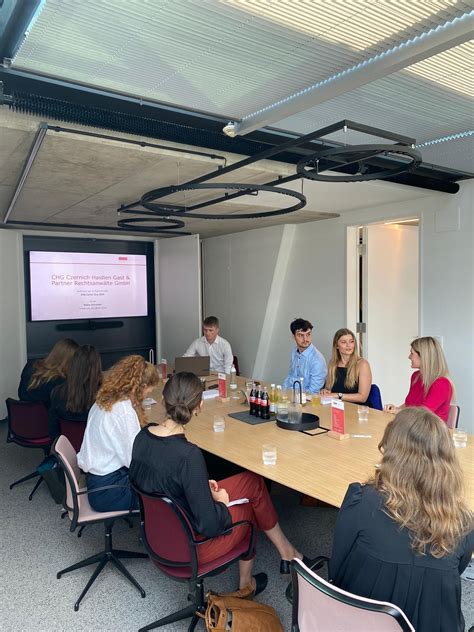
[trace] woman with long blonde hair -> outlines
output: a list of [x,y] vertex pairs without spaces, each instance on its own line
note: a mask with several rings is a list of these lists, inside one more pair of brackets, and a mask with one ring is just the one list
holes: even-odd
[[435,338],[427,336],[415,339],[411,344],[409,357],[412,369],[418,369],[411,375],[410,389],[404,403],[398,406],[389,404],[384,407],[385,411],[395,414],[405,407],[412,406],[424,406],[439,416],[443,421],[447,422],[451,403],[454,393],[453,385],[450,379],[446,360],[440,344]]
[[111,485],[125,486],[89,494],[89,502],[95,511],[114,511],[139,507],[136,497],[129,487],[128,470],[130,465],[133,442],[141,427],[147,423],[142,402],[159,382],[159,375],[156,367],[145,361],[143,357],[134,355],[121,359],[105,374],[103,383],[97,394],[96,400],[89,413],[83,441],[78,457],[78,464],[87,474],[87,486],[89,490]]
[[49,409],[51,393],[54,388],[63,383],[66,377],[69,363],[79,346],[73,339],[66,338],[57,341],[47,356],[48,357],[35,361],[29,361],[25,366],[21,375],[18,391],[18,396],[21,401],[43,402]]
[[333,340],[332,355],[328,365],[328,372],[325,387],[321,392],[322,395],[329,396],[337,393],[339,399],[354,403],[364,403],[368,400],[372,379],[369,362],[360,356],[357,342],[352,330],[344,328],[336,331]]
[[473,517],[464,500],[463,475],[449,431],[438,417],[426,409],[409,407],[401,411],[387,426],[379,447],[382,454],[382,461],[373,478],[365,485],[354,483],[350,485],[337,518],[332,555],[329,566],[330,576],[337,586],[365,597],[391,602],[402,609],[418,632],[461,632],[464,628],[461,606],[460,575],[470,561],[474,544]]

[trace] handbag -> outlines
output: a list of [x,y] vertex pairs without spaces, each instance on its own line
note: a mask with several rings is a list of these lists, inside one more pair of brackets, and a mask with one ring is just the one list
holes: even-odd
[[206,611],[203,615],[207,632],[284,632],[283,628],[277,614],[271,606],[243,598],[221,595],[209,592]]

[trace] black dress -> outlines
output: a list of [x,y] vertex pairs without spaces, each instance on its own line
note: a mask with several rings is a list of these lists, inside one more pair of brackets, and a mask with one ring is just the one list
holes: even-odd
[[197,446],[189,442],[183,434],[161,437],[153,435],[146,426],[138,434],[135,439],[132,452],[132,458],[129,470],[129,478],[133,485],[145,493],[162,493],[174,500],[186,513],[195,531],[208,537],[215,537],[231,526],[232,518],[225,504],[213,500],[209,486],[209,478],[203,455]]
[[435,558],[428,554],[423,556],[412,552],[409,530],[403,529],[383,511],[383,497],[373,486],[352,483],[349,487],[337,518],[332,556],[329,565],[329,574],[334,584],[343,589],[361,596],[390,602],[400,607],[418,632],[463,632],[464,622],[461,611],[461,592],[460,575],[470,561],[474,544],[474,531],[467,535],[453,554],[440,558]]
[[64,378],[58,378],[44,383],[33,389],[28,390],[28,387],[31,382],[34,371],[36,361],[28,361],[23,370],[20,379],[20,383],[18,389],[18,397],[20,401],[35,402],[43,402],[48,409],[50,405],[51,392],[54,388],[64,382]]
[[331,389],[331,392],[336,393],[351,394],[358,393],[359,387],[357,380],[355,384],[352,388],[345,387],[345,382],[347,371],[347,367],[336,367],[336,372],[335,381]]
[[69,411],[66,407],[65,389],[60,386],[52,390],[50,404],[48,415],[48,435],[53,439],[60,435],[60,426],[59,421],[62,420],[77,422],[86,422],[87,420],[90,407],[77,413]]

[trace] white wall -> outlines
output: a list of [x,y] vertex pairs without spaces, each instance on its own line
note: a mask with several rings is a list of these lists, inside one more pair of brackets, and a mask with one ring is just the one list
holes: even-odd
[[[282,227],[262,229],[204,240],[204,301],[207,313],[214,312],[221,318],[222,334],[229,338],[239,356],[242,372],[251,375],[257,365],[259,377],[280,383],[286,374],[292,339],[289,330],[289,322],[298,315],[307,318],[315,324],[314,337],[316,346],[328,357],[334,330],[346,324],[346,226],[420,216],[420,335],[442,335],[446,355],[461,407],[461,424],[474,433],[473,389],[474,343],[473,337],[474,289],[472,198],[474,183],[465,182],[457,196],[437,193],[409,202],[405,201],[347,212],[339,218],[297,225],[284,268],[278,267],[278,279],[271,273],[285,247]],[[270,292],[274,297],[276,284],[281,288],[279,304],[273,306],[274,320],[270,337],[268,359],[262,364],[256,357],[262,342],[270,333],[263,329]],[[351,185],[356,196],[358,185]]]
[[[245,375],[252,375],[257,350],[263,329],[267,305],[269,301],[272,282],[284,231],[284,226],[276,226],[265,229],[221,237],[209,238],[203,242],[204,316],[218,316],[220,323],[220,334],[230,341],[234,355],[238,356],[240,370]],[[240,235],[246,235],[243,240]]]
[[6,416],[5,398],[10,397],[16,398],[20,374],[26,359],[26,342],[24,296],[23,283],[23,251],[21,235],[16,231],[0,230],[0,418]]
[[185,352],[191,341],[200,335],[201,329],[201,287],[200,248],[199,237],[195,235],[189,235],[160,241],[156,249],[157,253],[158,283],[157,303],[159,315],[159,357],[155,360],[160,363],[161,357],[174,364],[175,357],[180,356]]

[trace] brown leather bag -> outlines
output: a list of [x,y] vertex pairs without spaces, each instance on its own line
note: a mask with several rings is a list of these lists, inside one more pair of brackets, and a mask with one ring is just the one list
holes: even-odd
[[210,592],[208,595],[207,608],[204,616],[207,632],[285,632],[275,611],[271,606],[242,598],[220,595]]

